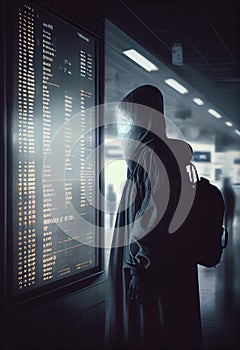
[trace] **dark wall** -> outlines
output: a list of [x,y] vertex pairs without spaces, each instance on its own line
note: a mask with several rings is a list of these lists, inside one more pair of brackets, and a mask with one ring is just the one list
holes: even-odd
[[2,322],[1,329],[1,350],[23,349],[50,350],[64,349],[68,350],[75,349],[102,349],[104,338],[104,316],[105,294],[106,283],[102,277],[101,280],[95,281],[93,284],[72,294],[66,295],[57,299],[32,308],[23,310],[5,318]]

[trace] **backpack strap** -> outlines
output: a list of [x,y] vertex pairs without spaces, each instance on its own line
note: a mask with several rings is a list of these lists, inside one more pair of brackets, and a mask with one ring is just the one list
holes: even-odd
[[[196,166],[191,162],[190,163],[190,171],[192,183],[199,182],[200,180],[197,170]],[[193,180],[196,178],[196,181]]]
[[226,228],[224,226],[223,228],[224,242],[222,245],[222,249],[225,249],[227,247],[228,243],[228,232]]

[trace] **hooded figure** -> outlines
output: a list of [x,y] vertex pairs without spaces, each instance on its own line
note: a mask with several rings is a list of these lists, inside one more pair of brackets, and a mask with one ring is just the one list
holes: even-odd
[[119,134],[123,139],[123,148],[128,168],[127,180],[124,187],[117,215],[110,255],[106,304],[105,335],[105,344],[107,349],[154,349],[162,346],[171,349],[195,349],[201,345],[201,331],[197,266],[184,251],[178,248],[176,237],[177,233],[169,234],[169,229],[181,196],[182,176],[182,170],[190,161],[192,152],[188,144],[180,140],[167,139],[165,120],[163,113],[163,98],[161,92],[153,86],[145,85],[134,90],[121,101],[118,112],[119,120]]

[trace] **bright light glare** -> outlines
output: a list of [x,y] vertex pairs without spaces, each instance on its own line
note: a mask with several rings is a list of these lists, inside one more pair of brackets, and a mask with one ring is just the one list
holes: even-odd
[[208,112],[216,118],[219,119],[223,117],[217,112],[213,109],[208,109]]
[[234,125],[230,122],[228,121],[224,123],[226,124],[226,125],[230,127]]
[[183,86],[175,80],[170,78],[168,79],[166,79],[165,82],[167,84],[182,94],[188,93],[188,90]]
[[117,196],[118,200],[121,196],[121,193],[123,189],[124,183],[126,179],[127,173],[127,164],[125,160],[119,159],[113,159],[113,160],[106,163],[104,168],[105,174],[105,179],[106,189],[108,184],[113,184],[114,188],[114,189],[117,193]]
[[134,61],[136,63],[149,72],[153,71],[157,71],[158,69],[159,68],[146,58],[140,54],[140,53],[133,49],[128,49],[130,50],[124,50],[123,53],[128,57]]
[[198,106],[199,104],[199,106],[204,104],[204,102],[199,98],[194,98],[193,100]]

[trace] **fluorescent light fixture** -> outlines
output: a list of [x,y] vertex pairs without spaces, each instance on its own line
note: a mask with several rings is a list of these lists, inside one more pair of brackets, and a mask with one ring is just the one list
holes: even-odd
[[149,72],[153,71],[157,71],[158,69],[159,68],[146,58],[140,54],[140,53],[133,49],[128,49],[130,50],[124,50],[123,53],[128,57],[134,61],[136,63]]
[[235,129],[234,131],[239,137],[240,135],[240,131],[237,129]]
[[188,90],[183,86],[175,80],[171,78],[167,79],[165,81],[166,85],[167,84],[182,94],[188,93]]
[[217,112],[213,109],[208,109],[208,112],[216,118],[219,119],[223,117]]
[[204,102],[199,98],[194,98],[193,100],[198,106],[199,104],[199,106],[204,104]]
[[228,121],[224,123],[226,124],[226,125],[230,127],[234,125],[230,122]]

